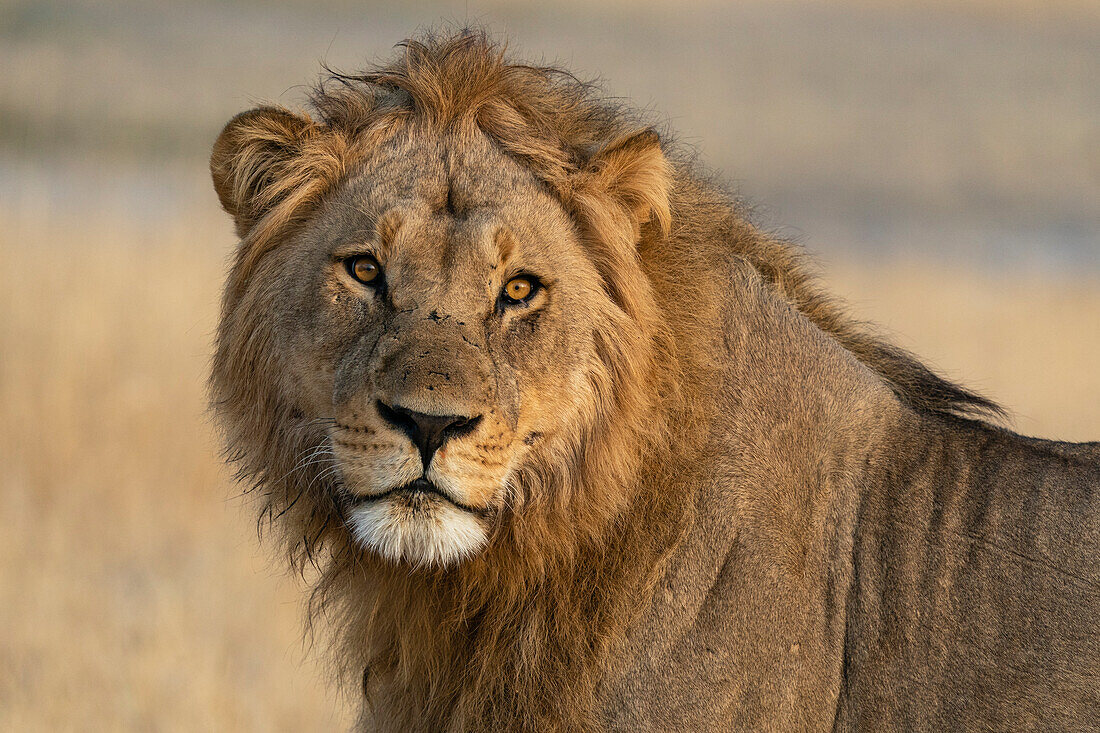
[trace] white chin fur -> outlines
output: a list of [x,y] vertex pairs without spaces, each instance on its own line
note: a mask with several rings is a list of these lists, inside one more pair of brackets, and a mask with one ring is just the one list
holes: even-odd
[[349,522],[354,540],[391,562],[404,562],[419,566],[443,566],[460,561],[478,552],[487,541],[486,531],[477,517],[444,501],[433,501],[431,506],[413,510],[393,500],[384,499],[355,506],[350,513]]

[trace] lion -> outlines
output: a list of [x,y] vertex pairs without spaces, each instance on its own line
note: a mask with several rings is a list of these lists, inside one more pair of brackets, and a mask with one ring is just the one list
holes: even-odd
[[210,157],[214,186],[241,239],[225,288],[211,379],[212,400],[229,454],[298,571],[313,568],[310,610],[332,628],[332,660],[361,700],[360,729],[393,731],[882,730],[1085,729],[1100,722],[1100,443],[1074,445],[1020,437],[1003,427],[998,405],[939,376],[856,320],[820,288],[798,249],[760,230],[663,132],[564,71],[513,62],[486,33],[468,30],[409,39],[392,62],[355,75],[326,71],[305,113],[267,105],[236,116],[223,129]]

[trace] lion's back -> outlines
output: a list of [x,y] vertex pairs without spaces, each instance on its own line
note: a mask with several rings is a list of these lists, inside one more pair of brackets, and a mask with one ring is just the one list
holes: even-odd
[[881,490],[869,498],[862,513],[854,558],[854,583],[850,598],[844,688],[838,715],[838,729],[883,730],[1100,730],[1100,444],[1067,444],[1023,438],[1004,431],[964,421],[945,420],[919,432],[920,438],[900,449],[893,471],[884,472]]

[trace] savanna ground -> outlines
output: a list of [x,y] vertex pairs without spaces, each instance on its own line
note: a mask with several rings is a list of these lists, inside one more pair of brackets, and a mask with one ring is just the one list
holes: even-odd
[[[329,730],[347,725],[347,706],[328,692],[303,640],[299,587],[257,542],[251,512],[221,465],[205,406],[204,382],[223,271],[234,241],[202,172],[204,152],[224,118],[258,98],[300,99],[288,86],[311,79],[320,56],[350,68],[422,24],[468,12],[462,5],[439,3],[422,12],[285,1],[272,8],[246,2],[119,5],[110,11],[82,2],[0,3],[0,148],[0,730]],[[884,11],[869,3],[792,2],[749,2],[732,11],[707,2],[689,11],[652,1],[624,19],[623,4],[470,5],[469,16],[508,29],[517,46],[605,74],[610,88],[670,114],[675,127],[749,194],[773,207],[762,215],[797,226],[794,234],[819,254],[830,287],[934,365],[1007,405],[1020,432],[1070,440],[1100,439],[1100,95],[1094,83],[1100,66],[1100,14],[1090,2],[905,2]]]

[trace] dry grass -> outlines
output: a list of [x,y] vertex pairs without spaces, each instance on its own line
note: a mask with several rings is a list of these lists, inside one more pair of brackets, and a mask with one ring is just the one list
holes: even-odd
[[[0,730],[325,730],[340,727],[348,719],[338,700],[326,694],[301,644],[299,591],[258,556],[253,527],[218,463],[205,411],[203,382],[224,254],[230,245],[225,221],[195,217],[157,234],[107,221],[66,223],[53,217],[50,226],[12,226],[0,236],[0,575]],[[841,268],[832,277],[863,313],[906,335],[904,342],[1004,401],[1020,415],[1018,426],[1027,432],[1079,439],[1100,437],[1100,337],[1100,281],[1048,280],[1022,276],[982,277],[916,264],[886,269]]]
[[0,731],[149,730],[301,731],[338,729],[337,701],[326,696],[313,666],[305,665],[297,590],[257,553],[253,523],[222,470],[205,412],[204,381],[224,251],[196,240],[228,245],[228,226],[219,220],[216,230],[189,223],[158,236],[105,222],[3,232],[0,248],[0,562]]

